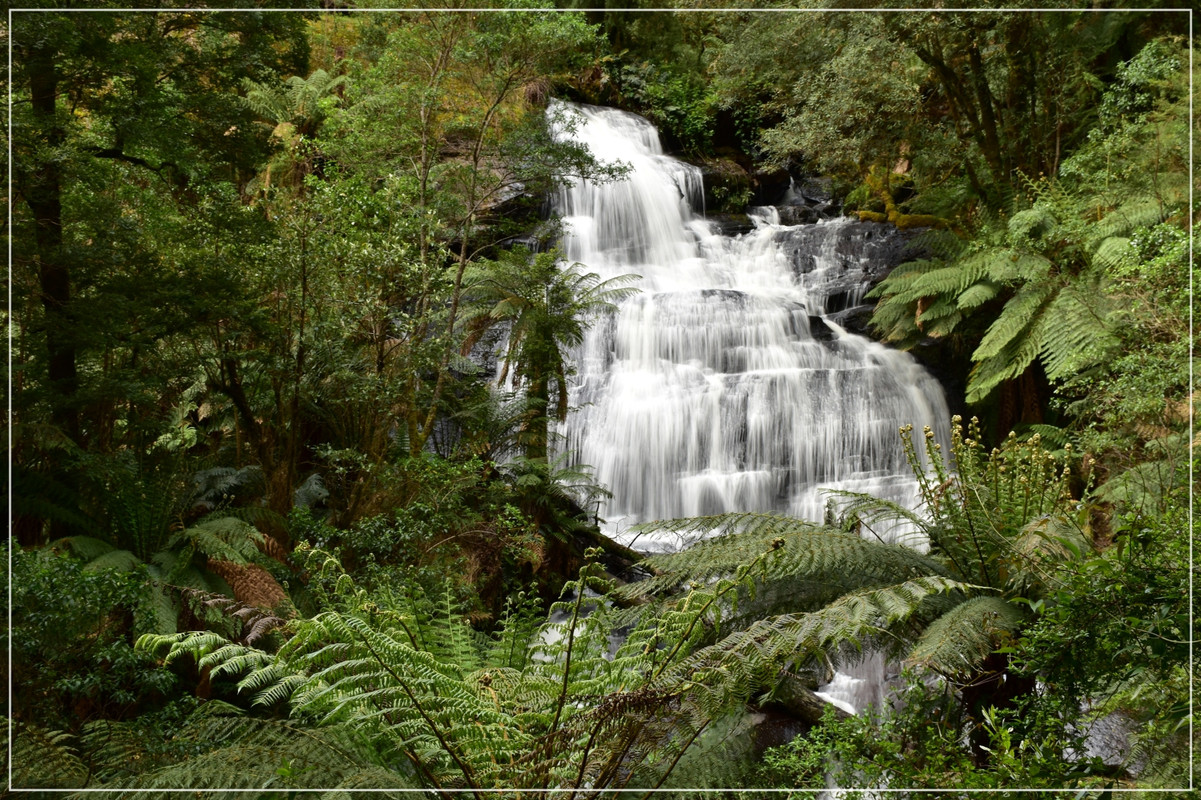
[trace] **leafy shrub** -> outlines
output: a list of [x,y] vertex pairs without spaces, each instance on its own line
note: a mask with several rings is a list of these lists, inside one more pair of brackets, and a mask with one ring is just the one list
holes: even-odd
[[1083,752],[1082,735],[1069,727],[1064,717],[1041,707],[1035,698],[1021,712],[986,710],[982,723],[988,737],[986,762],[977,759],[967,745],[966,731],[973,721],[968,719],[950,686],[917,672],[907,672],[889,707],[868,709],[863,715],[838,718],[830,709],[820,725],[786,745],[767,750],[759,776],[765,785],[821,788],[828,780],[843,788],[963,789],[965,793],[951,797],[971,798],[970,790],[1014,787],[1060,789],[1100,785],[1094,774],[1105,769],[1097,760],[1073,758],[1070,754]]
[[81,562],[46,549],[13,552],[11,638],[13,653],[14,717],[54,729],[69,729],[93,718],[121,718],[137,712],[144,702],[158,700],[174,686],[174,676],[131,645],[135,618],[152,616],[144,571],[127,573],[110,570],[85,570]]
[[610,66],[614,73],[611,77],[626,100],[658,126],[666,137],[678,143],[681,148],[690,152],[704,151],[709,147],[714,133],[716,114],[716,97],[701,81],[677,74],[649,62],[639,62]]

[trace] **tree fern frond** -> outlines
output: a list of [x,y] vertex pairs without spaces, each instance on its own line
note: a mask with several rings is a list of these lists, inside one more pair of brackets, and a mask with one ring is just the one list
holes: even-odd
[[135,632],[139,635],[143,633],[172,634],[176,632],[179,614],[179,609],[170,590],[159,581],[155,581],[148,588],[141,607],[135,611]]
[[116,549],[112,543],[90,536],[76,535],[56,540],[48,546],[57,551],[66,549],[73,555],[86,563],[92,562],[102,556],[112,552]]
[[1028,438],[1033,435],[1037,434],[1041,440],[1061,449],[1071,441],[1069,433],[1063,428],[1054,425],[1038,423],[1026,425],[1022,429],[1024,433],[1023,438]]
[[1037,241],[1045,236],[1057,227],[1058,221],[1052,209],[1039,202],[1034,207],[1017,212],[1010,218],[1007,226],[1009,235],[1016,240]]
[[89,770],[80,757],[73,737],[66,733],[47,730],[34,725],[20,723],[13,725],[15,733],[11,752],[12,788],[21,789],[43,788],[47,789],[80,788],[85,786],[89,776]]
[[993,323],[972,356],[973,360],[979,362],[998,355],[1012,342],[1027,330],[1053,295],[1053,287],[1039,283],[1023,285],[1006,305],[998,317]]
[[927,274],[940,272],[948,267],[943,259],[918,259],[902,263],[895,268],[881,282],[865,295],[870,299],[901,298],[904,303],[924,296],[915,287]]
[[1108,238],[1127,236],[1140,228],[1151,227],[1163,221],[1166,216],[1166,206],[1160,197],[1149,195],[1142,195],[1129,198],[1089,229],[1090,238],[1086,246],[1095,252]]
[[965,675],[974,671],[997,646],[1002,637],[1013,633],[1027,619],[1028,614],[1015,605],[998,596],[988,595],[973,598],[955,606],[930,624],[906,657],[906,662],[925,666],[947,676]]
[[1117,271],[1131,266],[1137,262],[1138,254],[1128,237],[1112,236],[1101,240],[1092,253],[1092,262],[1106,271]]
[[237,497],[262,493],[265,489],[265,478],[260,467],[255,465],[239,468],[219,467],[198,471],[193,476],[194,496],[197,503],[209,509],[227,506]]
[[958,309],[963,310],[973,309],[999,296],[1000,288],[997,284],[990,281],[982,281],[971,285],[956,298],[956,305]]
[[1058,380],[1071,376],[1086,367],[1101,361],[1120,344],[1112,328],[1106,296],[1096,281],[1079,281],[1075,284],[1062,288],[1041,317],[1038,329],[1038,341],[1040,357],[1049,379]]
[[121,572],[129,572],[138,568],[143,562],[138,557],[128,550],[111,550],[100,555],[85,565],[84,570],[90,571],[115,570]]
[[193,547],[195,551],[218,561],[228,561],[238,564],[245,564],[258,554],[258,545],[263,539],[263,535],[249,523],[234,516],[224,515],[217,517],[209,517],[185,529],[173,537],[173,545],[185,544]]
[[896,502],[866,494],[840,490],[829,490],[825,493],[832,498],[839,498],[842,502],[835,504],[840,526],[847,533],[859,528],[867,529],[860,534],[873,534],[880,538],[882,531],[895,526],[897,521],[904,521],[916,531],[920,531],[928,535],[931,521],[922,514]]
[[646,580],[618,588],[614,593],[620,601],[631,602],[669,595],[694,584],[703,585],[734,573],[739,565],[751,562],[768,549],[774,555],[762,562],[758,572],[755,610],[761,612],[789,602],[792,609],[812,607],[864,586],[890,584],[918,575],[943,573],[939,563],[903,546],[870,541],[856,535],[825,529],[793,518],[769,514],[747,513],[654,523],[659,529],[688,534],[721,534],[679,552],[652,556],[645,563],[660,573]]
[[1039,587],[1046,584],[1045,576],[1050,573],[1056,564],[1084,558],[1092,550],[1092,544],[1075,521],[1058,512],[1038,516],[1025,525],[1014,539],[1012,549],[1015,568],[1009,582],[1014,592],[1029,597],[1039,592]]
[[1042,255],[1019,249],[1007,248],[991,248],[975,256],[979,261],[979,271],[975,279],[980,280],[986,279],[1002,285],[1013,285],[1031,282],[1041,282],[1047,278],[1053,267],[1052,262]]
[[1000,352],[983,359],[977,363],[970,373],[965,400],[970,404],[981,402],[988,396],[990,392],[1004,381],[1016,379],[1033,363],[1040,353],[1040,342],[1037,336],[1032,334],[1023,336],[1016,336],[1007,343]]
[[1138,464],[1113,476],[1098,488],[1098,498],[1127,510],[1140,511],[1147,514],[1160,512],[1172,491],[1188,484],[1186,454],[1179,437],[1167,437],[1174,441],[1167,458],[1159,458]]
[[542,615],[536,595],[532,592],[521,591],[506,599],[499,627],[490,646],[486,661],[488,665],[519,670],[527,664],[530,650],[542,619]]
[[922,577],[895,585],[851,593],[817,611],[805,614],[782,615],[758,621],[744,630],[733,633],[714,645],[702,648],[672,671],[671,678],[687,681],[688,690],[708,713],[715,715],[748,697],[758,687],[769,685],[781,668],[816,660],[840,662],[858,657],[845,649],[848,644],[856,648],[869,639],[894,647],[906,638],[906,623],[916,615],[927,611],[938,596],[950,592],[972,593],[977,587],[944,577]]
[[975,281],[978,277],[964,269],[963,265],[956,263],[926,272],[917,277],[910,286],[909,291],[916,296],[929,297],[955,294]]
[[946,325],[946,320],[951,319],[957,322],[962,318],[954,296],[940,296],[924,307],[917,316],[917,323],[928,332],[933,327],[939,324]]
[[94,780],[106,784],[133,776],[161,766],[164,759],[150,750],[146,737],[146,730],[133,721],[96,720],[85,725],[80,737],[80,749],[85,752],[92,769]]

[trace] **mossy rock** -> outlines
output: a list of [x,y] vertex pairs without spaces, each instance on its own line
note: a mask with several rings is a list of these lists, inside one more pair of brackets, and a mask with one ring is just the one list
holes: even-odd
[[743,213],[753,194],[753,186],[751,177],[747,170],[730,158],[712,158],[697,163],[703,174],[705,209],[706,213]]

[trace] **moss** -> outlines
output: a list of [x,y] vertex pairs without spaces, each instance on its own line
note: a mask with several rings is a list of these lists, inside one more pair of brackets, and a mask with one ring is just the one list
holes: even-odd
[[884,207],[882,211],[864,209],[857,212],[861,221],[891,222],[899,229],[903,230],[921,227],[950,228],[950,221],[930,214],[909,214],[899,211],[895,197],[897,193],[911,188],[912,180],[909,175],[896,175],[886,170],[873,166],[865,177],[863,185],[851,195],[855,195],[862,188],[875,202],[870,204],[876,208]]

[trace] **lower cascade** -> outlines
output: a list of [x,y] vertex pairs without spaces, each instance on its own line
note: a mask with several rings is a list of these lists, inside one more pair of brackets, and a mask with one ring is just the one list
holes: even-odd
[[573,106],[579,122],[568,135],[587,145],[597,158],[629,165],[628,178],[599,186],[582,181],[561,191],[553,201],[566,226],[565,256],[606,279],[634,273],[642,292],[620,304],[617,312],[594,325],[576,358],[578,374],[570,399],[573,410],[564,428],[566,446],[614,496],[601,511],[611,537],[646,551],[671,550],[687,543],[631,534],[631,525],[645,521],[743,511],[775,511],[821,522],[830,489],[864,492],[912,505],[917,491],[898,436],[898,427],[931,425],[945,441],[948,411],[940,386],[913,358],[846,330],[832,317],[861,302],[866,280],[859,280],[872,253],[863,236],[885,237],[888,227],[843,218],[798,226],[780,226],[774,208],[753,210],[754,230],[736,237],[722,236],[696,210],[702,202],[701,170],[662,153],[656,129],[642,117],[613,109]]

